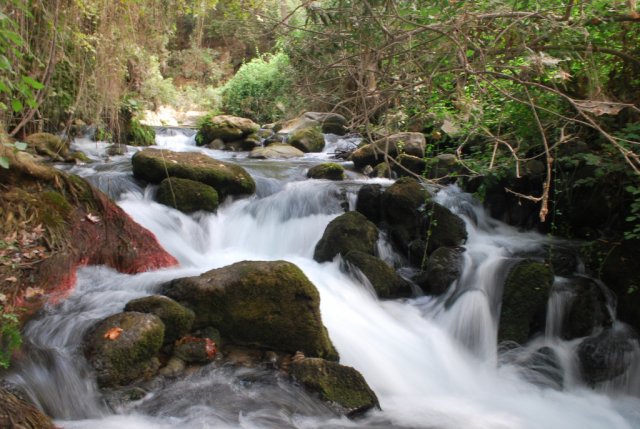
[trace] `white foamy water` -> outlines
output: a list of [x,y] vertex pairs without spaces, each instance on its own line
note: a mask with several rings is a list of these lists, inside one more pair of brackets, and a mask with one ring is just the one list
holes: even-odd
[[[151,201],[149,192],[123,186],[119,204],[139,223],[153,232],[163,246],[180,261],[180,268],[127,276],[101,266],[80,269],[77,287],[69,299],[29,325],[26,333],[33,343],[33,359],[17,370],[11,380],[27,387],[28,393],[38,404],[57,418],[57,425],[66,428],[129,428],[140,429],[189,428],[344,428],[505,429],[623,429],[640,427],[640,400],[614,392],[610,397],[571,381],[561,390],[530,381],[516,364],[498,364],[496,334],[505,259],[535,249],[546,239],[533,233],[522,233],[492,220],[455,189],[439,193],[438,200],[465,218],[469,232],[463,274],[448,294],[441,298],[422,297],[411,300],[379,301],[356,279],[340,270],[340,260],[319,264],[312,259],[313,251],[327,224],[351,205],[362,179],[343,184],[305,180],[300,172],[313,160],[307,158],[266,168],[239,155],[235,158],[259,178],[259,196],[224,203],[217,213],[188,216]],[[140,401],[113,407],[105,404],[79,351],[83,334],[94,322],[121,310],[129,300],[154,293],[166,280],[196,274],[243,260],[272,260],[285,259],[299,265],[320,292],[322,318],[344,364],[359,369],[378,396],[382,409],[353,422],[334,415],[327,407],[293,385],[256,370],[236,370],[209,365],[181,380],[168,380],[156,386]],[[175,150],[196,150],[190,137],[158,137],[158,145]],[[83,175],[94,179],[112,170],[99,171],[98,166],[86,166]],[[401,261],[390,253],[389,244],[383,241],[378,247],[387,261]],[[540,344],[550,346],[559,340],[550,338]]]

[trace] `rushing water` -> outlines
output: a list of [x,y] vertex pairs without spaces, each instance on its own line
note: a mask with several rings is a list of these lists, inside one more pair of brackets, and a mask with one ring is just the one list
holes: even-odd
[[[186,215],[153,202],[154,187],[144,188],[131,177],[130,154],[104,160],[104,145],[78,139],[76,145],[100,162],[71,169],[110,194],[135,220],[156,234],[162,245],[181,262],[179,268],[126,276],[104,267],[87,267],[79,270],[76,289],[70,297],[27,326],[25,335],[30,341],[30,358],[11,377],[38,405],[55,417],[58,425],[65,428],[372,428],[497,429],[640,428],[640,373],[637,356],[621,382],[607,388],[608,394],[595,392],[581,384],[573,353],[576,343],[557,339],[563,312],[572,298],[561,291],[551,297],[546,336],[534,340],[531,345],[498,351],[496,339],[502,280],[513,257],[537,252],[547,239],[534,233],[522,233],[489,218],[470,198],[454,188],[438,192],[437,199],[465,219],[469,235],[462,274],[446,295],[437,299],[426,296],[408,300],[378,301],[362,281],[342,271],[340,259],[318,265],[311,256],[327,224],[347,207],[353,208],[357,189],[368,180],[352,172],[345,183],[305,180],[306,168],[328,157],[343,141],[333,136],[324,152],[292,161],[248,160],[246,155],[195,148],[192,136],[176,130],[158,135],[157,145],[176,151],[202,151],[218,158],[240,163],[255,177],[258,189],[254,197],[225,202],[216,214]],[[383,410],[371,412],[364,418],[353,422],[335,415],[327,406],[270,372],[256,369],[233,369],[212,364],[177,380],[158,380],[146,386],[147,392],[140,400],[124,402],[98,391],[80,351],[83,333],[96,321],[121,310],[129,300],[154,293],[162,283],[174,278],[193,275],[242,260],[270,260],[284,259],[297,264],[320,290],[322,318],[344,363],[359,369],[378,396]],[[401,261],[383,238],[377,247],[385,260],[397,263]],[[555,351],[556,363],[548,365],[539,351],[546,347]],[[377,180],[385,186],[391,181]]]

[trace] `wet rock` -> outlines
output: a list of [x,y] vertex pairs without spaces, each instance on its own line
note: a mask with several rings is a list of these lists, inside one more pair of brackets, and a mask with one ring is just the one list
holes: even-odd
[[460,276],[462,269],[464,248],[460,247],[440,247],[433,252],[429,257],[427,264],[426,275],[427,292],[434,295],[439,295],[447,291],[450,285]]
[[217,348],[215,342],[209,338],[202,338],[187,336],[176,342],[174,350],[174,356],[187,363],[205,363],[214,359],[217,352]]
[[27,150],[32,153],[48,158],[54,161],[62,162],[68,159],[69,155],[69,144],[53,134],[47,133],[35,133],[26,137],[25,141],[27,144]]
[[614,322],[607,307],[607,298],[603,285],[599,285],[595,280],[585,277],[576,277],[570,280],[569,287],[574,294],[563,325],[562,335],[564,339],[571,339],[583,337],[591,334],[595,329],[610,326]]
[[390,164],[386,162],[383,162],[376,165],[371,172],[367,176],[374,178],[385,178],[390,179],[395,177],[396,175]]
[[218,206],[218,194],[214,188],[206,184],[188,179],[183,179],[174,177],[170,177],[165,179],[161,182],[155,199],[160,203],[188,214],[198,211],[216,212]]
[[248,345],[288,352],[302,351],[307,355],[337,359],[337,354],[322,323],[319,307],[319,295],[315,287],[298,267],[286,261],[261,262],[257,261],[244,261],[222,268],[209,271],[199,276],[173,280],[163,286],[164,294],[192,309],[196,314],[195,327],[215,326],[226,340],[241,345]]
[[249,174],[240,166],[213,159],[204,154],[189,152],[174,152],[156,149],[146,149],[136,153],[132,158],[133,172],[135,177],[151,183],[161,183],[167,176],[188,179],[203,183],[213,187],[222,199],[230,195],[252,194],[255,190],[255,183]]
[[116,143],[111,145],[106,148],[106,154],[111,157],[116,156],[121,156],[127,153],[128,149],[126,145],[120,143]]
[[24,400],[14,393],[9,390],[4,388],[0,388],[0,427],[10,429],[57,429],[50,417],[46,415],[39,410],[35,406]]
[[261,127],[249,119],[227,115],[207,116],[202,122],[198,130],[196,137],[196,145],[201,146],[206,145],[217,139],[219,139],[226,143],[242,140],[248,136],[258,131]]
[[638,346],[638,341],[637,336],[633,335],[631,331],[622,326],[617,326],[603,330],[598,336],[590,337],[581,342],[577,349],[577,355],[580,362],[583,379],[592,386],[598,383],[612,379],[624,373],[630,366],[634,351]]
[[498,341],[514,341],[523,345],[532,335],[544,329],[545,323],[546,307],[550,291],[554,281],[554,277],[549,267],[539,262],[528,260],[524,260],[515,264],[510,270],[505,282],[504,287],[498,331]]
[[336,255],[340,254],[344,255],[350,251],[355,250],[371,255],[375,254],[376,243],[378,238],[378,231],[375,225],[358,212],[352,211],[339,216],[330,222],[325,230],[323,236],[317,244],[314,253],[314,259],[319,262],[331,261]]
[[311,127],[307,128],[304,128],[297,130],[290,135],[288,142],[291,146],[295,147],[305,153],[312,152],[322,152],[325,145],[324,136],[320,128],[318,127]]
[[375,224],[379,224],[382,214],[381,198],[382,196],[382,186],[377,184],[365,184],[358,191],[356,203],[356,211],[363,214],[366,218]]
[[423,134],[406,132],[396,134],[376,140],[375,142],[362,146],[353,152],[351,158],[354,163],[355,168],[361,169],[368,165],[374,166],[384,161],[384,153],[386,152],[390,157],[394,158],[403,153],[421,158],[424,157],[424,152],[426,144],[426,140]]
[[164,341],[164,325],[160,318],[152,314],[133,312],[124,312],[109,317],[96,324],[85,336],[85,342],[84,351],[88,361],[96,372],[98,385],[103,388],[126,385],[141,378],[149,378],[154,375],[159,367],[159,361],[156,357]]
[[308,170],[307,175],[308,178],[319,179],[325,179],[329,180],[338,181],[344,180],[345,176],[345,171],[343,166],[337,163],[327,162],[312,167]]
[[316,358],[305,358],[293,362],[290,367],[290,374],[293,379],[310,391],[318,394],[320,398],[330,403],[342,413],[351,416],[356,416],[374,408],[380,408],[378,400],[375,394],[369,386],[363,376],[354,368]]
[[427,163],[424,158],[406,154],[402,153],[396,159],[399,165],[394,165],[394,170],[398,176],[405,176],[410,175],[410,173],[421,176],[425,173]]
[[346,253],[343,257],[348,267],[354,267],[361,271],[372,285],[378,297],[382,299],[390,299],[404,297],[408,297],[412,295],[412,291],[408,282],[398,275],[395,270],[379,258],[357,250],[353,250]]
[[427,160],[426,161],[425,169],[423,171],[426,177],[433,179],[440,179],[446,177],[454,177],[463,170],[457,158],[454,154],[440,154]]
[[305,153],[294,147],[287,144],[274,143],[267,146],[253,149],[249,155],[249,158],[256,159],[287,159],[303,157]]
[[189,332],[192,328],[195,316],[191,310],[181,305],[175,301],[165,296],[159,295],[154,295],[133,300],[127,303],[124,309],[125,312],[135,312],[153,314],[159,317],[165,325],[164,340],[165,343],[172,343]]

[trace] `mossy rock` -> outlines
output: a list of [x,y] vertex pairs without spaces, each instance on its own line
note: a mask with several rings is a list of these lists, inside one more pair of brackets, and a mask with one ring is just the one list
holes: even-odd
[[377,178],[384,178],[391,179],[395,177],[395,173],[390,164],[386,162],[382,162],[374,166],[368,177]]
[[350,416],[356,416],[374,408],[380,408],[377,397],[362,375],[354,368],[316,358],[305,358],[290,364],[290,374],[293,379],[310,391],[318,394],[321,399],[330,403],[341,412]]
[[312,167],[308,170],[307,175],[308,178],[317,179],[324,179],[336,181],[340,181],[345,179],[345,171],[343,166],[339,164],[331,162],[327,162]]
[[218,207],[218,194],[214,188],[203,183],[194,181],[193,180],[171,177],[165,179],[161,182],[155,199],[160,203],[176,209],[188,214],[198,211],[202,211],[215,212]]
[[156,149],[146,149],[136,153],[132,159],[134,177],[153,183],[159,183],[168,177],[174,177],[188,179],[206,184],[213,187],[222,199],[230,195],[251,194],[255,192],[255,182],[247,172],[241,166],[216,160],[203,154],[190,152],[174,152]]
[[394,269],[378,257],[356,250],[352,250],[345,254],[343,257],[348,266],[352,266],[361,271],[371,284],[376,292],[377,296],[382,299],[390,299],[404,297],[409,297],[413,294],[409,283],[399,276]]
[[351,159],[354,163],[355,168],[361,169],[368,165],[374,166],[384,161],[386,152],[388,156],[395,158],[401,154],[411,155],[420,158],[424,157],[424,153],[426,145],[426,139],[422,133],[404,132],[384,137],[372,143],[363,145],[352,153]]
[[36,407],[8,389],[0,387],[0,427],[10,429],[56,429],[56,427],[51,419]]
[[638,346],[638,335],[626,327],[614,327],[605,329],[596,336],[585,338],[578,346],[576,352],[583,378],[589,385],[594,386],[599,383],[611,380],[631,370],[629,365]]
[[165,326],[157,315],[134,312],[126,312],[113,315],[97,323],[85,336],[85,355],[96,372],[98,385],[103,388],[127,385],[136,380],[143,378],[149,378],[155,374],[159,366],[159,362],[156,357],[164,341]]
[[319,127],[311,127],[297,130],[290,135],[288,142],[291,146],[295,147],[305,153],[312,152],[322,152],[325,146],[324,135]]
[[447,291],[449,287],[460,275],[462,269],[464,248],[460,247],[440,247],[433,252],[429,257],[427,264],[426,274],[427,292],[434,295],[440,295]]
[[133,118],[130,124],[127,136],[127,144],[134,146],[150,146],[155,144],[155,140],[156,134],[154,129],[150,126],[142,124],[139,120]]
[[356,211],[360,212],[369,220],[375,224],[379,224],[381,220],[382,212],[381,200],[382,194],[382,186],[378,184],[365,184],[358,191],[356,203]]
[[305,153],[290,145],[286,144],[275,143],[264,147],[257,147],[251,151],[248,158],[257,159],[287,159],[303,157]]
[[77,163],[82,163],[87,164],[95,162],[90,158],[83,152],[79,151],[70,152],[69,159],[74,161]]
[[279,123],[276,132],[291,133],[300,129],[312,127],[319,127],[323,133],[330,133],[338,135],[344,135],[347,131],[347,121],[345,117],[337,113],[315,112],[306,112],[298,117],[284,123]]
[[319,262],[331,261],[336,255],[340,254],[344,255],[350,251],[357,250],[370,255],[374,255],[378,238],[378,231],[375,225],[358,212],[352,211],[340,215],[329,223],[321,239],[316,245],[314,253],[314,259]]
[[250,119],[226,115],[209,116],[204,117],[200,124],[196,138],[196,145],[201,146],[206,145],[217,139],[219,139],[226,143],[241,140],[250,135],[257,132],[261,127]]
[[25,141],[30,152],[49,158],[54,161],[62,162],[68,159],[69,155],[69,144],[53,134],[47,133],[35,133],[26,137]]
[[531,260],[524,260],[515,264],[510,270],[504,285],[498,333],[498,341],[512,341],[523,344],[536,333],[544,330],[547,303],[554,280],[554,276],[550,268],[542,263]]
[[396,159],[399,165],[394,165],[393,170],[400,176],[405,176],[410,175],[410,173],[421,176],[425,173],[427,162],[424,158],[407,154],[403,153],[398,155]]
[[285,261],[242,261],[226,267],[209,271],[199,276],[173,280],[163,286],[163,293],[193,310],[196,316],[195,328],[216,327],[224,338],[234,343],[293,353],[301,350],[305,355],[337,360],[338,356],[322,323],[319,307],[320,299],[317,289],[297,266]]
[[165,343],[172,343],[190,332],[195,318],[193,311],[181,305],[175,301],[165,296],[159,295],[154,295],[133,300],[127,303],[124,309],[125,312],[135,312],[153,314],[160,318],[165,327],[164,340]]

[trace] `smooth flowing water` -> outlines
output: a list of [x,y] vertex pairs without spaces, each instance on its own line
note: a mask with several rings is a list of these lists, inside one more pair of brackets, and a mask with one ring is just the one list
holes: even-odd
[[[258,190],[254,197],[225,202],[216,214],[198,214],[189,216],[153,202],[154,187],[143,188],[131,175],[130,154],[104,161],[104,145],[78,139],[75,145],[100,161],[95,164],[73,167],[72,172],[84,176],[113,197],[139,223],[154,233],[164,247],[179,260],[181,267],[128,276],[103,267],[87,267],[79,270],[76,289],[69,298],[27,326],[25,336],[30,339],[30,359],[10,377],[63,428],[309,428],[562,429],[640,428],[639,374],[637,360],[625,379],[606,394],[583,386],[575,369],[573,343],[561,342],[556,335],[567,297],[560,297],[549,317],[547,335],[526,347],[517,347],[498,353],[496,339],[502,281],[514,256],[537,252],[548,239],[533,233],[523,233],[491,219],[468,196],[453,188],[440,191],[436,198],[466,220],[469,235],[462,274],[445,296],[437,299],[426,296],[406,300],[378,301],[361,279],[343,272],[340,259],[321,264],[312,259],[313,251],[327,224],[347,208],[353,208],[358,187],[371,181],[351,172],[345,183],[305,180],[306,168],[329,157],[330,152],[344,142],[332,135],[324,152],[292,161],[248,160],[245,154],[197,149],[188,133],[174,130],[157,136],[158,146],[177,151],[199,151],[243,165],[256,179]],[[177,380],[156,380],[141,399],[129,403],[99,392],[80,350],[83,333],[98,320],[122,310],[129,300],[154,293],[166,280],[194,275],[242,260],[271,260],[285,259],[298,265],[320,291],[322,318],[341,357],[341,363],[359,369],[378,396],[382,409],[353,422],[335,415],[327,406],[270,372],[257,369],[233,369],[212,364]],[[557,366],[529,363],[541,347],[553,348],[561,363]],[[382,239],[378,247],[385,261],[402,261]],[[391,181],[376,180],[385,186]]]

